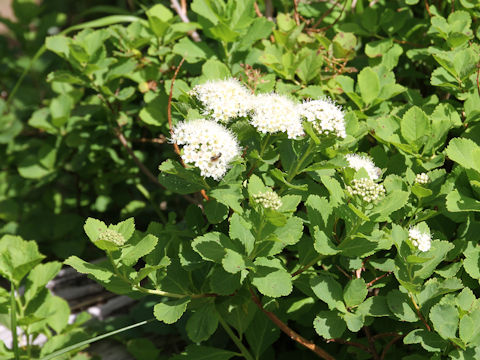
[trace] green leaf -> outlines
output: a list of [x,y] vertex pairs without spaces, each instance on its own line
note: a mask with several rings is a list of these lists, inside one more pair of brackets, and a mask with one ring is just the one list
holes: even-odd
[[30,302],[38,293],[41,290],[46,286],[48,282],[54,278],[60,270],[62,265],[60,262],[55,261],[44,264],[39,264],[33,268],[30,272],[27,277],[27,284],[25,294],[24,293],[25,303]]
[[169,22],[173,17],[173,13],[167,8],[161,4],[157,4],[152,7],[146,12],[151,28],[157,37],[162,37],[169,26]]
[[125,220],[114,225],[113,224],[108,227],[108,228],[113,230],[121,234],[126,241],[128,241],[132,236],[135,230],[135,227],[134,218],[129,218]]
[[439,303],[431,308],[429,317],[435,329],[439,335],[446,339],[456,338],[457,331],[459,322],[459,315],[458,311],[454,305],[450,304],[445,304]]
[[317,334],[321,336],[326,339],[340,338],[346,330],[346,324],[337,311],[320,311],[314,320],[313,325]]
[[223,80],[227,78],[232,77],[230,71],[226,65],[218,60],[214,59],[210,59],[206,61],[202,67],[202,72],[204,77],[208,80]]
[[444,350],[448,344],[448,343],[439,336],[436,332],[428,331],[424,329],[417,329],[410,332],[404,339],[404,344],[420,344],[426,350],[430,352],[439,352]]
[[228,217],[229,209],[228,207],[214,199],[210,199],[209,201],[204,204],[205,215],[206,215],[208,221],[213,224],[217,224],[222,222],[223,221]]
[[391,290],[387,295],[387,302],[388,306],[392,312],[396,317],[402,321],[410,322],[414,322],[418,321],[417,315],[410,305],[411,301],[406,294],[401,292],[398,290]]
[[103,266],[89,263],[75,256],[71,256],[65,260],[64,263],[72,267],[80,273],[92,275],[96,279],[102,281],[107,281],[113,276],[113,272],[109,269]]
[[241,273],[234,274],[227,272],[220,266],[215,266],[210,277],[210,285],[212,292],[221,295],[230,295],[234,293],[241,285]]
[[342,287],[333,277],[321,274],[310,279],[310,284],[311,288],[317,297],[321,300],[325,302],[328,306],[330,310],[337,309],[341,311],[345,311],[345,306],[343,302],[343,292]]
[[0,240],[0,275],[13,282],[17,287],[20,282],[37,264],[41,262],[44,256],[39,253],[37,245],[35,241],[24,241],[21,237],[9,235],[4,235]]
[[188,337],[195,343],[199,343],[208,339],[216,330],[218,326],[218,315],[214,304],[210,302],[204,305],[197,310],[188,320],[186,325],[186,329]]
[[361,278],[355,278],[357,279],[350,280],[346,286],[343,293],[343,297],[345,304],[349,307],[355,306],[361,304],[365,299],[367,295],[368,290],[365,281]]
[[453,138],[450,142],[446,150],[446,155],[452,160],[458,163],[467,169],[472,169],[480,173],[480,146],[473,141],[469,139],[463,138]]
[[463,262],[463,266],[465,270],[472,278],[476,279],[480,279],[480,249],[475,247],[464,252],[465,258]]
[[132,266],[136,264],[140,258],[148,254],[154,250],[156,245],[158,241],[157,237],[151,234],[149,234],[137,241],[131,243],[121,249],[121,253],[120,260],[127,266]]
[[225,255],[226,248],[232,248],[232,242],[227,236],[222,233],[216,232],[211,232],[202,236],[196,237],[192,243],[192,248],[205,260],[220,263]]
[[280,331],[278,327],[265,316],[261,311],[257,311],[245,334],[248,343],[253,354],[257,360],[261,359],[261,355],[265,352],[265,350],[273,344],[278,339],[280,335]]
[[340,252],[335,245],[326,234],[325,232],[321,230],[316,226],[314,228],[313,238],[314,240],[314,248],[319,254],[324,255],[334,255]]
[[343,313],[343,318],[345,321],[349,330],[353,332],[357,332],[363,327],[364,323],[364,318],[362,314],[360,313],[354,313],[348,312],[344,314]]
[[176,355],[170,359],[173,360],[193,360],[191,359],[200,360],[228,360],[237,355],[235,352],[225,350],[211,347],[195,345],[188,345],[184,351],[180,355]]
[[241,242],[245,249],[247,255],[249,255],[253,250],[255,242],[255,238],[252,233],[252,225],[238,214],[234,213],[230,219],[229,236],[233,239],[237,239]]
[[190,298],[186,297],[181,299],[175,300],[170,300],[163,303],[159,303],[154,306],[154,315],[156,319],[163,322],[167,324],[172,324],[179,320],[183,314],[186,310],[187,306],[190,301]]
[[358,78],[358,84],[361,96],[364,102],[368,105],[372,104],[377,98],[380,93],[380,82],[377,73],[370,68],[371,67],[366,67],[359,73]]
[[357,307],[357,313],[361,314],[364,316],[371,316],[375,317],[390,316],[391,312],[388,306],[387,301],[387,297],[378,295],[374,296],[368,298],[362,303]]
[[197,192],[203,189],[205,186],[203,179],[192,169],[186,169],[179,163],[170,159],[162,163],[159,167],[160,172],[159,178],[159,182],[168,189],[179,194],[188,194]]
[[470,212],[474,211],[476,212],[480,211],[480,201],[477,200],[462,193],[461,194],[457,188],[448,194],[446,198],[446,206],[449,211],[454,212]]
[[202,60],[205,60],[214,56],[214,53],[208,45],[204,42],[195,43],[187,37],[184,37],[176,43],[173,48],[173,53],[178,55],[184,58],[187,63],[196,63]]
[[409,144],[415,144],[422,140],[429,130],[429,121],[425,113],[417,106],[412,106],[404,115],[401,120],[400,125],[401,134]]
[[222,261],[223,268],[228,272],[232,274],[235,274],[245,269],[246,268],[246,264],[244,259],[242,255],[237,252],[230,249],[226,249],[226,253]]
[[253,276],[252,284],[257,287],[260,292],[264,295],[272,297],[288,296],[292,291],[292,281],[291,276],[284,268],[278,259],[268,259],[263,257],[259,257],[254,261],[255,269]]
[[95,243],[99,237],[101,233],[108,229],[105,223],[99,220],[92,218],[87,218],[87,219],[84,225],[84,230],[87,235],[92,242],[93,243]]

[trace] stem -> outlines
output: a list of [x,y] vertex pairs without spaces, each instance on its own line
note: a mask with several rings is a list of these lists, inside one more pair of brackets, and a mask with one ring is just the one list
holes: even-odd
[[244,358],[248,360],[255,360],[254,358],[243,344],[240,339],[236,336],[232,330],[221,316],[218,313],[218,319],[221,325],[238,348],[241,352]]
[[15,294],[15,287],[13,283],[13,281],[11,281],[10,297],[11,313],[11,327],[12,345],[15,358],[15,360],[19,360],[20,358],[18,343],[17,326],[16,309],[17,309],[16,305]]
[[418,316],[421,320],[429,332],[431,331],[431,329],[425,318],[423,316],[421,312],[419,307],[414,299],[413,294],[412,295],[409,291],[409,295],[413,305],[414,305],[415,308]]
[[323,255],[320,255],[306,265],[294,272],[291,276],[294,277],[302,273],[308,269],[312,266],[314,265],[323,258]]
[[287,178],[287,182],[291,182],[301,168],[302,168],[303,164],[308,157],[312,152],[312,151],[315,147],[315,143],[311,140],[310,139],[309,144],[307,149],[305,152],[296,164],[296,165],[293,171],[292,170]]
[[249,289],[252,297],[252,299],[259,309],[278,327],[293,340],[297,342],[307,348],[313,352],[321,358],[325,360],[335,360],[335,358],[322,349],[314,343],[304,338],[300,335],[290,328],[284,323],[273,313],[269,311],[264,309],[259,299],[253,291],[252,289]]
[[[271,138],[271,134],[269,132],[264,139],[261,144],[259,155],[262,158],[265,151],[268,146],[269,143]],[[249,178],[252,174],[255,169],[258,165],[258,160],[255,160],[247,174],[247,178]]]

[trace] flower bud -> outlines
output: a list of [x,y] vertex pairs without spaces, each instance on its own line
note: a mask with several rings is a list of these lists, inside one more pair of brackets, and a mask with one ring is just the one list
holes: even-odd
[[116,231],[111,229],[107,229],[100,234],[98,240],[114,243],[115,245],[120,246],[124,245],[126,241],[122,234],[121,234]]

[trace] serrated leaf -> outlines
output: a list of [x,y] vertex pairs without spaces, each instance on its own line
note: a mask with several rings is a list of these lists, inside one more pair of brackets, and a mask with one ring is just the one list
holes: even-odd
[[365,281],[361,278],[356,278],[349,281],[345,287],[343,294],[343,298],[345,302],[345,304],[349,307],[355,306],[361,304],[365,299],[367,295],[368,290]]
[[326,339],[340,338],[343,334],[346,329],[346,324],[337,311],[321,311],[314,320],[313,325],[318,335]]
[[153,251],[158,241],[157,237],[151,234],[148,234],[139,241],[131,244],[121,249],[121,254],[120,259],[125,265],[130,266],[135,265],[140,258],[148,254]]
[[106,281],[113,276],[113,272],[107,268],[100,265],[88,263],[81,259],[76,256],[71,256],[66,259],[64,263],[72,267],[80,273],[92,275],[96,279],[102,281]]
[[188,320],[186,325],[186,329],[188,337],[195,343],[199,343],[208,339],[216,330],[218,326],[218,316],[217,312],[213,303],[207,303],[198,309]]
[[186,297],[181,299],[175,300],[170,300],[163,303],[159,303],[154,306],[154,315],[156,319],[163,322],[167,324],[172,324],[179,320],[185,311],[190,301],[190,298]]
[[320,274],[321,275],[311,278],[310,283],[311,288],[317,297],[321,300],[325,302],[328,306],[330,310],[337,309],[341,311],[345,311],[345,306],[343,302],[343,291],[342,287],[336,280],[331,277],[326,275]]
[[371,67],[366,67],[359,73],[358,78],[358,84],[361,96],[364,102],[368,105],[373,103],[374,99],[375,101],[380,93],[380,82],[377,73],[370,68]]
[[277,297],[286,296],[290,294],[292,290],[292,281],[291,276],[283,267],[278,259],[269,259],[261,257],[256,259],[254,263],[255,267],[252,280],[252,284],[264,295],[272,297]]
[[458,311],[454,305],[448,304],[443,304],[439,303],[431,308],[429,317],[436,331],[445,339],[456,338],[459,320],[459,315]]

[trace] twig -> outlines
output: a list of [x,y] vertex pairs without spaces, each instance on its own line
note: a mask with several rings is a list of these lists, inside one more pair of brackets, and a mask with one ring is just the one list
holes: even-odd
[[363,329],[365,333],[368,340],[369,346],[369,351],[372,355],[375,360],[380,360],[379,356],[375,348],[375,343],[374,339],[373,339],[369,329],[367,326],[364,326]]
[[186,14],[187,14],[187,4],[186,0],[181,0],[181,8],[183,13]]
[[340,338],[334,338],[336,339],[331,339],[327,340],[327,343],[332,342],[351,346],[356,347],[368,353],[372,353],[371,352],[368,347],[360,343],[348,341]]
[[480,63],[478,63],[477,66],[477,72],[476,79],[477,91],[480,97],[480,80],[479,82],[480,76]]
[[322,22],[335,8],[338,4],[339,4],[340,0],[338,0],[333,4],[334,5],[330,8],[324,13],[322,15],[314,24],[315,25],[312,25],[311,29],[315,29],[318,25],[322,23]]
[[249,289],[252,297],[252,299],[259,309],[278,327],[293,340],[297,342],[307,348],[313,352],[321,358],[327,360],[335,360],[335,358],[319,347],[314,343],[304,338],[289,327],[279,319],[276,315],[269,311],[264,309],[259,299],[256,295],[252,289]]
[[158,186],[164,188],[165,190],[165,188],[150,171],[138,158],[134,153],[132,149],[129,145],[127,141],[120,128],[116,127],[114,131],[116,136],[119,140],[122,145],[126,150],[143,173],[154,183]]
[[293,0],[294,6],[294,18],[297,26],[300,25],[300,20],[298,10],[298,0]]
[[415,301],[412,294],[410,293],[409,292],[410,298],[416,310],[418,316],[421,320],[425,326],[430,333],[431,329],[429,325],[424,317],[421,312],[419,307]]
[[263,14],[262,14],[256,1],[254,3],[254,7],[256,15],[259,17],[263,17]]
[[[173,89],[175,81],[176,78],[181,67],[185,60],[183,57],[176,69],[172,79],[170,89],[167,107],[167,116],[170,134],[172,137],[173,133],[173,129],[171,111],[171,106],[173,94]],[[179,156],[181,155],[180,150],[176,142],[173,142],[173,145],[175,153]],[[180,158],[182,164],[185,168],[185,165],[182,159]]]
[[348,1],[349,0],[345,0],[342,7],[341,11],[339,15],[332,24],[329,25],[325,27],[320,29],[322,31],[326,31],[332,27],[339,21],[342,16],[345,9],[346,5]]
[[272,0],[265,0],[265,10],[266,18],[269,20],[273,20],[273,14],[274,10],[272,2]]
[[[176,12],[184,23],[190,23],[190,21],[187,15],[186,8],[186,2],[185,5],[185,10],[184,12],[183,8],[184,7],[179,4],[178,0],[171,0],[171,6]],[[198,33],[194,30],[191,31],[187,33],[191,36],[191,37],[193,41],[198,42],[202,40]],[[182,4],[183,6],[183,2],[182,0]]]
[[398,335],[395,337],[388,343],[387,344],[382,352],[380,359],[380,360],[384,360],[387,353],[389,349],[395,342],[404,337],[404,335]]
[[374,335],[374,336],[371,338],[375,340],[380,338],[394,336],[392,337],[401,336],[400,334],[393,332],[385,332],[387,333],[382,333]]
[[343,269],[339,266],[337,265],[335,265],[337,269],[349,279],[353,278],[350,276],[352,275],[350,275]]
[[429,5],[428,0],[424,0],[425,7],[429,16],[432,17],[432,16]]
[[[167,116],[169,127],[170,134],[173,135],[173,129],[171,111],[171,106],[173,94],[173,89],[176,78],[181,67],[185,60],[183,57],[176,69],[171,81],[170,89],[167,107]],[[173,142],[174,151],[180,158],[181,163],[183,167],[186,167],[185,163],[181,157],[181,153],[179,148],[177,144]],[[202,189],[200,192],[203,198],[207,201],[209,201],[209,197],[206,194],[205,190]]]
[[379,276],[368,283],[366,284],[367,288],[371,287],[374,283],[383,278],[391,274],[389,273],[391,272],[386,272],[388,273],[385,273]]

